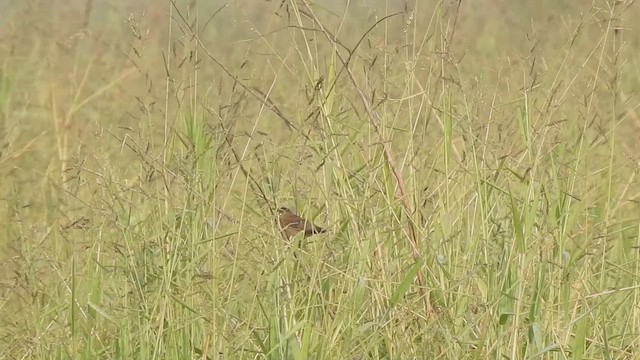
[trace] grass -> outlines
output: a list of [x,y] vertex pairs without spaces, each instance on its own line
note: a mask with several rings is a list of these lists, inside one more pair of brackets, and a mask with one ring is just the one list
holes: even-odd
[[[630,1],[549,1],[515,4],[506,1],[440,2],[351,1],[112,2],[31,0],[12,7],[0,22],[0,254],[0,358],[235,359],[636,359],[638,355],[640,289],[638,178],[638,54],[640,35],[632,20],[640,15]],[[275,208],[288,206],[331,231],[306,239],[285,239],[275,225]]]

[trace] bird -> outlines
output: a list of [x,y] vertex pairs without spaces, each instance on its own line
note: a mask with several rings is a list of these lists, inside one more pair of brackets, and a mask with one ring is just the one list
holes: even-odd
[[278,219],[280,227],[288,237],[292,237],[303,231],[305,238],[316,234],[325,233],[327,230],[317,226],[292,212],[291,210],[285,207],[278,208]]

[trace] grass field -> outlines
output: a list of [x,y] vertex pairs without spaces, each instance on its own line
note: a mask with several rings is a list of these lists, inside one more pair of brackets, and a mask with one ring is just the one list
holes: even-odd
[[[640,359],[640,27],[640,8],[631,0],[560,1],[292,0],[167,1],[29,0],[0,2],[0,298],[0,359]],[[275,224],[277,207],[287,206],[330,231],[306,239],[285,237]]]

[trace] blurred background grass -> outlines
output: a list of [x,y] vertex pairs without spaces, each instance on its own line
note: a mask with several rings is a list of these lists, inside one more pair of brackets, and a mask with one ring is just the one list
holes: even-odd
[[[639,209],[638,205],[640,34],[634,22],[640,13],[633,1],[298,1],[174,1],[0,1],[0,345],[2,358],[461,359],[638,359]],[[305,240],[283,238],[274,224],[274,208],[287,205],[331,231]]]

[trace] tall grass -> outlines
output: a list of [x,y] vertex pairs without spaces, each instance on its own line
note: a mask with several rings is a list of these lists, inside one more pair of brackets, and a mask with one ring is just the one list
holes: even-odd
[[[30,0],[14,8],[0,32],[0,176],[0,358],[231,359],[636,359],[640,332],[639,295],[638,119],[637,74],[640,35],[632,20],[640,15],[632,1],[556,2],[361,1],[115,2]],[[312,238],[284,238],[275,224],[275,209],[286,205],[330,231]]]

